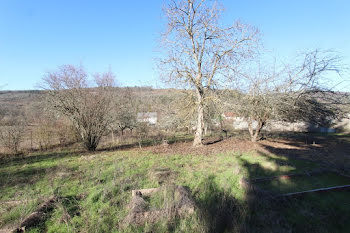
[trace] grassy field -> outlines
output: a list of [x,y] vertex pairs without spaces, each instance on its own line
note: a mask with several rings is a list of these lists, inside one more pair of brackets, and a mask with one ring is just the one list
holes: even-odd
[[[81,153],[68,151],[39,153],[35,153],[25,156],[2,159],[0,165],[0,229],[12,229],[18,227],[21,221],[38,207],[36,206],[53,195],[58,197],[54,210],[47,216],[45,220],[27,232],[350,232],[350,193],[346,191],[309,194],[296,198],[273,199],[270,195],[350,183],[346,178],[328,174],[283,180],[279,179],[264,182],[258,185],[267,193],[256,192],[242,185],[242,178],[250,179],[310,171],[325,168],[325,163],[313,162],[288,155],[284,156],[280,151],[273,153],[262,152],[256,149],[243,151],[226,149],[216,153],[178,153],[174,150],[166,153],[156,153],[152,149],[130,149],[123,151],[88,153]],[[146,224],[142,226],[124,225],[123,220],[129,212],[128,204],[131,199],[131,190],[159,187],[159,183],[151,177],[151,171],[158,168],[168,168],[174,173],[170,182],[188,187],[197,207],[194,214],[184,218],[172,220],[162,219],[156,224]],[[152,200],[154,206],[162,206],[163,199]],[[235,144],[235,140],[229,139],[222,143]],[[216,147],[224,147],[223,144],[217,143]]]

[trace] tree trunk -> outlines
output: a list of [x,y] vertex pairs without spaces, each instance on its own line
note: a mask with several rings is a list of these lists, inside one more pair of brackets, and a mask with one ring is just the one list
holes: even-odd
[[99,143],[100,138],[95,136],[94,136],[89,135],[85,137],[84,142],[85,146],[88,151],[95,151]]
[[202,146],[203,127],[204,121],[204,111],[203,96],[204,94],[202,90],[198,88],[197,89],[197,121],[195,137],[194,139],[193,146]]
[[256,130],[255,133],[254,132],[252,136],[251,134],[251,141],[253,142],[257,142],[258,140],[258,135]]
[[31,130],[30,135],[30,139],[31,147],[31,151],[33,151],[33,133]]
[[250,120],[248,124],[248,129],[251,137],[251,141],[253,142],[257,142],[260,138],[260,133],[262,129],[265,124],[265,122],[259,120],[257,126],[255,130],[253,128],[252,123]]
[[114,136],[114,132],[112,128],[111,132],[112,140],[113,144],[115,141]]
[[248,130],[251,137],[251,140],[254,134],[254,130],[252,125],[252,121],[250,120],[248,120]]

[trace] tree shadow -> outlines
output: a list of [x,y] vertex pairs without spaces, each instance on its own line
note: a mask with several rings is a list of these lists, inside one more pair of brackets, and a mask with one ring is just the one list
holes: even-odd
[[0,169],[5,168],[10,166],[23,165],[29,165],[34,163],[38,163],[48,161],[52,161],[59,160],[63,158],[74,157],[80,156],[85,152],[81,151],[69,151],[57,152],[53,152],[47,151],[49,152],[37,153],[32,154],[25,156],[26,155],[18,156],[13,156],[0,159]]
[[274,211],[274,206],[277,205],[275,201],[271,199],[269,195],[256,189],[246,187],[246,193],[244,201],[236,198],[226,190],[220,187],[215,181],[215,175],[210,175],[198,186],[204,191],[196,201],[198,206],[201,223],[205,228],[206,232],[220,233],[229,232],[288,232],[280,226],[275,223],[281,221],[281,219],[278,212]]
[[243,206],[247,210],[239,213],[245,224],[241,224],[239,232],[345,232],[349,229],[346,221],[350,216],[350,206],[343,208],[344,202],[349,204],[350,198],[346,191],[307,194],[299,197],[276,197],[276,194],[281,194],[295,190],[312,189],[308,187],[324,182],[321,177],[316,176],[309,176],[299,177],[295,179],[284,179],[283,175],[280,179],[275,179],[267,180],[259,184],[251,181],[259,177],[270,177],[293,173],[302,173],[306,171],[313,170],[314,166],[305,165],[304,161],[296,160],[295,157],[284,159],[259,151],[257,156],[262,156],[266,161],[274,163],[278,165],[288,165],[292,170],[287,172],[282,169],[271,170],[259,164],[242,161],[242,164],[246,171],[246,178],[252,182],[245,186],[246,196]]
[[239,205],[237,200],[222,189],[218,185],[215,181],[215,175],[210,175],[199,184],[199,189],[202,193],[198,194],[198,193],[194,195],[200,197],[196,200],[199,211],[201,222],[205,227],[208,232],[228,232],[232,231],[235,225],[236,221],[231,221],[235,219],[236,211]]
[[[226,190],[215,182],[216,174],[210,175],[199,184],[198,192],[194,194],[199,210],[202,223],[206,228],[208,232],[323,232],[348,232],[350,228],[350,224],[348,220],[350,217],[350,197],[345,190],[333,192],[315,193],[307,194],[296,197],[277,197],[276,194],[280,194],[288,190],[301,189],[306,187],[300,183],[293,181],[286,182],[283,180],[265,180],[263,185],[252,182],[256,178],[277,176],[291,173],[281,169],[270,169],[264,166],[260,163],[251,162],[242,158],[239,158],[243,170],[245,180],[250,182],[240,182],[241,186],[245,194],[243,199],[235,197],[230,190],[230,188]],[[281,158],[262,152],[258,152],[257,156],[263,157],[265,161],[280,165],[287,165],[293,173],[304,172],[307,167],[303,166],[303,162],[289,158]],[[299,178],[303,182],[309,176]]]
[[321,165],[330,169],[333,169],[350,174],[350,137],[347,135],[337,135],[317,133],[317,134],[308,133],[306,134],[295,134],[293,138],[289,139],[286,141],[278,141],[286,146],[284,147],[277,147],[264,144],[260,145],[268,152],[274,154],[278,156],[284,156],[293,159],[312,161],[321,164]]
[[[56,162],[64,158],[70,158],[74,157],[81,156],[81,153],[67,152],[48,152],[40,154],[36,154],[23,157],[12,157],[1,160],[0,165],[0,191],[9,189],[13,188],[20,189],[26,186],[35,184],[46,176],[48,175],[54,179],[56,179],[56,175],[59,173],[65,173],[69,174],[73,172],[74,168],[63,167]],[[40,166],[37,164],[42,164]]]
[[[48,172],[47,168],[27,168],[19,170],[7,172],[1,172],[0,175],[0,188],[9,187],[20,185],[31,185],[42,179],[42,177],[48,173]],[[50,167],[51,170],[55,170],[56,166],[54,167]]]
[[[122,150],[126,150],[140,147],[147,147],[160,145],[164,143],[164,140],[158,137],[150,137],[145,140],[139,141],[137,141],[133,143],[119,145],[103,148],[98,148],[97,151],[107,151]],[[175,137],[168,137],[165,141],[169,144],[173,144],[177,143],[193,141],[193,138],[191,137],[177,137],[173,136]]]

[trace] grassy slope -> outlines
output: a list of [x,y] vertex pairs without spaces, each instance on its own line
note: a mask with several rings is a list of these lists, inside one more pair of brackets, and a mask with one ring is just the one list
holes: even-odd
[[[350,206],[349,192],[310,194],[301,199],[275,200],[271,201],[241,188],[239,180],[244,176],[252,178],[312,170],[320,166],[309,162],[298,160],[292,160],[282,156],[251,153],[241,153],[229,152],[207,156],[199,155],[162,155],[136,151],[118,151],[93,154],[78,154],[67,152],[34,154],[27,157],[1,161],[0,169],[0,228],[11,225],[15,226],[26,216],[44,199],[54,194],[60,197],[55,210],[45,223],[30,231],[35,232],[45,231],[50,232],[165,232],[169,230],[177,232],[232,232],[288,232],[290,228],[297,232],[345,232],[349,230]],[[148,225],[138,228],[121,226],[122,220],[126,216],[132,189],[150,188],[159,186],[149,175],[150,169],[158,167],[168,167],[177,173],[175,183],[189,187],[198,206],[194,216],[171,223],[163,221],[154,226]],[[278,190],[293,191],[293,183],[279,183]],[[18,205],[11,205],[5,202],[11,200],[24,201]],[[276,184],[271,183],[268,188],[275,192]],[[325,185],[333,183],[326,178]],[[306,180],[303,188],[309,187]]]

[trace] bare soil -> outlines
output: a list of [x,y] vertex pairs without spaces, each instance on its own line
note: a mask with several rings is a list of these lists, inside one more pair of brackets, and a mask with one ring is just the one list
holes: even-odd
[[177,154],[184,155],[195,154],[207,155],[227,152],[228,151],[234,151],[238,153],[249,152],[253,152],[267,154],[273,154],[281,156],[285,156],[296,159],[303,159],[320,162],[329,168],[333,168],[340,171],[350,174],[350,136],[344,136],[316,135],[308,134],[297,134],[292,137],[278,137],[261,140],[255,143],[249,140],[235,137],[230,138],[210,144],[199,147],[193,147],[191,142],[181,142],[168,145],[167,146],[159,145],[141,148],[135,148],[132,150],[150,151],[148,152],[159,154]]

